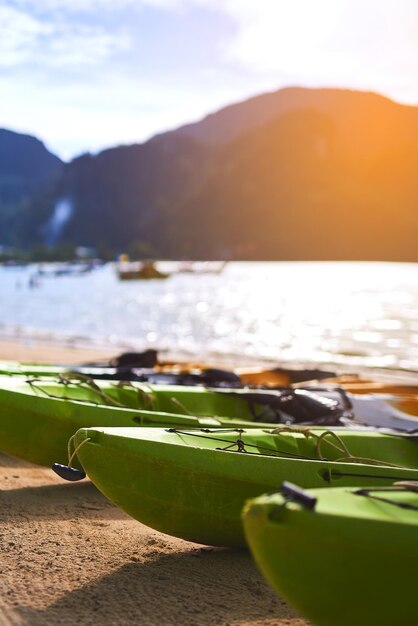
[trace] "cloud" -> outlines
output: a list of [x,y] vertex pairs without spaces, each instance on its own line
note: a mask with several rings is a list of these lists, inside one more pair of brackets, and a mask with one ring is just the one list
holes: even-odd
[[51,34],[52,27],[20,11],[7,6],[0,6],[0,66],[10,66],[17,65],[24,62],[31,56],[36,46],[36,42],[41,40],[45,36]]
[[140,10],[145,7],[173,10],[178,10],[199,2],[199,0],[70,0],[13,0],[13,6],[18,7],[20,10],[27,11],[33,14],[54,13],[67,14],[99,14],[104,11],[114,12],[122,12],[129,8]]
[[[113,145],[140,142],[159,132],[173,128],[205,115],[210,110],[215,110],[232,99],[232,90],[226,92],[222,85],[208,93],[203,89],[191,91],[179,89],[177,84],[155,83],[150,81],[130,80],[115,73],[108,73],[105,82],[98,77],[87,83],[82,81],[50,86],[41,82],[34,76],[12,86],[8,77],[0,78],[0,93],[13,93],[12,97],[6,97],[2,102],[0,113],[0,126],[35,135],[44,140],[49,148],[64,158],[69,158],[86,151],[95,152]],[[28,112],[28,93],[30,93],[30,116]]]
[[232,102],[286,85],[336,86],[376,90],[406,102],[418,102],[418,4],[413,0],[229,0],[0,0],[0,91],[2,95],[0,125],[35,134],[45,139],[51,148],[66,156],[123,142],[130,143],[146,139],[156,133],[195,119]]
[[82,65],[94,66],[111,57],[118,53],[129,49],[131,43],[130,38],[127,34],[122,32],[113,34],[106,32],[102,29],[84,26],[72,30],[64,32],[60,35],[51,38],[46,49],[42,55],[44,63],[48,64],[52,67],[78,67]]
[[291,0],[250,0],[209,0],[235,22],[235,35],[223,45],[224,62],[235,63],[256,75],[275,78],[278,83],[291,82],[315,85],[322,84],[347,86],[378,90],[406,100],[418,101],[418,6],[415,0]]
[[4,5],[0,9],[0,68],[11,68],[28,64],[46,67],[64,67],[77,66],[81,63],[90,66],[99,64],[104,60],[122,51],[128,50],[131,44],[129,35],[121,29],[110,32],[102,25],[93,26],[80,22],[74,22],[61,19],[36,17],[20,9]]

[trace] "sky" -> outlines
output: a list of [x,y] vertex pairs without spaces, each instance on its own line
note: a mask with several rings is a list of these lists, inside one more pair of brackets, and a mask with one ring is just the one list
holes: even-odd
[[199,119],[210,112],[253,95],[287,86],[337,86],[379,92],[403,103],[418,104],[418,1],[410,0],[0,0],[0,127],[36,135],[53,151],[66,160],[84,152],[95,152],[110,146],[143,141],[155,134]]

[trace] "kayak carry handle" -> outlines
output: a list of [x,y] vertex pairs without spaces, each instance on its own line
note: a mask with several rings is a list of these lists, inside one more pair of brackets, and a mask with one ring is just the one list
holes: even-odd
[[75,434],[68,440],[68,465],[57,463],[53,463],[52,470],[59,476],[65,480],[73,482],[82,480],[86,477],[86,473],[82,470],[72,467],[71,463],[73,459],[77,454],[80,448],[86,443],[92,439],[89,437],[83,439],[77,446],[71,454],[71,447],[75,438]]
[[65,480],[73,482],[83,480],[86,476],[85,472],[76,468],[68,466],[63,464],[57,463],[53,463],[52,470],[59,476]]
[[294,502],[309,510],[313,510],[315,507],[317,502],[317,498],[311,495],[306,491],[300,487],[292,483],[285,481],[280,488],[280,492],[283,497],[288,501]]

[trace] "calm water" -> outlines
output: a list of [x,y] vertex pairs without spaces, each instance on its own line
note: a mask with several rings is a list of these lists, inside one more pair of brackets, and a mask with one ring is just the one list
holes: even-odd
[[119,281],[111,264],[85,275],[41,278],[39,287],[29,288],[28,281],[35,268],[13,269],[0,268],[0,335],[44,336],[83,343],[90,342],[124,348],[142,349],[150,346],[205,358],[216,356],[280,360],[312,361],[418,369],[418,264],[277,262],[273,263],[229,263],[220,275],[175,274],[163,281]]

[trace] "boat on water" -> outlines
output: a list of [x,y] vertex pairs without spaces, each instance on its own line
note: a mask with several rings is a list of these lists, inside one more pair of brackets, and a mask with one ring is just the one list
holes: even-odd
[[53,262],[40,263],[34,275],[41,278],[52,278],[66,276],[81,276],[91,272],[102,264],[92,259],[91,261]]
[[178,264],[177,273],[202,274],[221,274],[228,263],[225,261],[183,261]]
[[154,261],[149,260],[145,261],[124,261],[117,264],[117,275],[120,280],[145,280],[164,279],[168,278],[170,274],[159,270]]
[[256,562],[273,588],[305,617],[318,626],[412,626],[417,623],[416,592],[416,565],[418,558],[418,482],[402,481],[384,486],[375,484],[361,487],[333,487],[329,489],[302,490],[296,485],[284,484],[278,493],[262,496],[247,503],[242,513],[246,537]]

